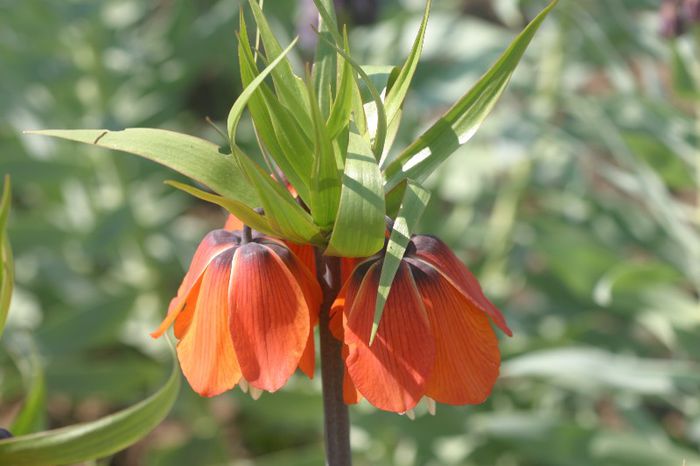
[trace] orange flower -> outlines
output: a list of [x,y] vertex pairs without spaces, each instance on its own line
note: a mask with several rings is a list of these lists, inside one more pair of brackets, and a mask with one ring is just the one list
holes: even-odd
[[489,322],[489,317],[508,335],[512,334],[499,310],[485,297],[477,280],[444,243],[433,236],[413,236],[397,272],[374,341],[369,343],[381,270],[382,256],[376,256],[359,265],[345,284],[333,306],[331,328],[335,336],[343,341],[346,367],[345,382],[345,398],[348,403],[356,402],[360,395],[380,409],[396,412],[405,412],[411,409],[425,396],[446,404],[456,405],[481,403],[488,397],[499,373],[500,357],[497,338]]
[[221,229],[210,232],[200,244],[176,296],[170,303],[168,315],[152,336],[158,338],[174,323],[175,336],[179,340],[177,351],[181,367],[192,388],[202,396],[214,396],[232,388],[243,378],[253,387],[273,392],[282,387],[298,366],[309,376],[313,375],[313,326],[317,320],[321,299],[321,291],[315,279],[301,262],[282,242],[266,237],[258,237],[247,243],[242,242],[241,233]]

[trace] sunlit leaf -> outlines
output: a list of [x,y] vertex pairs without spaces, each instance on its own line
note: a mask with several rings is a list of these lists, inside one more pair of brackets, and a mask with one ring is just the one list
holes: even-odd
[[275,181],[244,153],[238,148],[234,146],[234,152],[243,170],[251,182],[256,188],[261,201],[260,207],[264,208],[265,216],[271,227],[280,232],[280,237],[302,244],[309,243],[322,244],[321,231],[314,223],[311,217],[295,200],[287,190]]
[[397,77],[388,92],[384,103],[387,117],[387,121],[389,126],[393,124],[395,119],[400,117],[400,110],[408,91],[417,67],[420,57],[422,49],[431,6],[432,0],[427,0],[424,13],[419,30],[409,55],[401,69]]
[[494,106],[505,89],[516,67],[533,37],[546,16],[556,5],[558,0],[553,0],[516,38],[499,59],[479,81],[449,110],[411,145],[405,149],[386,166],[387,190],[392,188],[405,178],[423,181],[446,159],[460,146],[467,142],[475,133]]
[[[344,50],[334,43],[330,42],[325,36],[319,36],[319,39],[326,42],[333,47],[342,58],[351,65],[364,83],[371,94],[376,107],[376,115],[377,121],[376,128],[376,132],[373,136],[372,149],[378,161],[383,152],[386,137],[387,125],[386,113],[384,107],[380,94],[367,74],[359,64]],[[319,0],[315,0],[317,7],[322,18],[326,18],[330,22],[330,13],[321,5]],[[336,43],[343,43],[339,36],[335,38]]]
[[[279,66],[274,66],[271,74],[277,94],[282,102],[298,117],[302,128],[310,128],[311,121],[309,115],[308,103],[306,99],[305,84],[299,77],[295,75],[288,59],[284,58],[279,62]],[[273,33],[261,9],[256,0],[249,1],[268,60],[276,59],[282,56],[286,56],[287,52],[283,50]]]
[[374,322],[370,341],[372,341],[378,328],[386,301],[388,297],[395,275],[404,256],[405,251],[411,237],[430,199],[430,193],[417,183],[410,180],[408,180],[401,205],[393,226],[382,265],[377,298],[375,307]]
[[311,180],[311,213],[316,223],[323,228],[327,229],[334,222],[340,198],[341,184],[341,172],[339,168],[342,164],[336,157],[330,136],[316,99],[313,85],[309,82],[307,86],[314,128],[315,142],[315,156]]
[[331,105],[333,92],[336,85],[336,73],[337,59],[335,48],[330,44],[334,43],[339,46],[343,43],[338,36],[338,31],[333,0],[313,0],[320,13],[319,18],[318,30],[319,34],[323,39],[318,41],[315,55],[313,74],[316,93],[323,117],[326,118],[331,113]]
[[235,134],[244,110],[249,100],[263,82],[266,77],[272,73],[276,66],[283,62],[286,56],[297,43],[298,38],[295,38],[286,49],[282,51],[243,91],[239,96],[233,105],[229,113],[227,121],[228,134],[232,145],[235,145]]
[[377,163],[368,144],[364,138],[354,133],[350,133],[347,156],[345,162],[342,191],[336,220],[326,254],[345,257],[367,257],[377,252],[384,245],[385,217],[385,208],[382,187],[382,177]]
[[142,438],[157,426],[167,415],[176,399],[180,385],[179,369],[175,363],[172,372],[164,386],[148,398],[129,408],[95,421],[4,440],[0,440],[0,464],[16,466],[47,466],[78,463],[111,455],[129,446]]
[[245,224],[258,231],[272,235],[279,235],[281,233],[271,227],[265,217],[259,214],[254,210],[242,203],[225,198],[176,181],[169,180],[165,183],[200,199],[213,203],[222,207],[242,221]]
[[27,133],[50,136],[95,145],[144,157],[168,167],[210,188],[222,196],[252,205],[257,205],[259,201],[253,188],[238,169],[231,156],[224,153],[222,149],[206,140],[183,134],[166,130],[145,128],[129,128],[119,131],[111,131],[102,129],[92,130],[47,130],[31,131]]

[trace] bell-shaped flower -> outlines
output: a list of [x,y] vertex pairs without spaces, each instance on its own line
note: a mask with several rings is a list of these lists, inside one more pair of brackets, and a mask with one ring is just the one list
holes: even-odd
[[454,405],[482,403],[490,393],[499,373],[500,359],[497,337],[489,322],[489,317],[505,334],[512,335],[502,314],[484,295],[476,278],[443,242],[434,237],[420,235],[412,238],[396,274],[374,340],[370,342],[383,255],[375,256],[359,265],[345,284],[333,306],[331,328],[336,337],[344,342],[343,354],[346,366],[344,395],[347,403],[354,403],[362,396],[378,408],[399,413],[410,411],[424,396],[439,402]]
[[280,241],[266,237],[258,237],[248,242],[243,241],[241,232],[222,230],[211,231],[202,241],[194,255],[192,262],[175,298],[171,301],[166,318],[152,336],[159,337],[173,324],[175,336],[178,340],[177,352],[182,370],[193,390],[204,396],[214,396],[232,388],[243,379],[252,387],[272,392],[281,388],[298,366],[311,377],[314,371],[313,326],[317,320],[321,299],[320,286],[301,261]]

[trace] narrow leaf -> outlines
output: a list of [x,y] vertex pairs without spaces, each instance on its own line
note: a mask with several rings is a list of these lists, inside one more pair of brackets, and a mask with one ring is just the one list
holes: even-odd
[[281,234],[271,226],[265,217],[259,214],[253,209],[242,203],[225,198],[173,180],[169,180],[164,183],[205,201],[213,203],[222,207],[242,221],[245,224],[254,229],[269,235],[277,236]]
[[[275,67],[272,73],[272,78],[277,92],[282,102],[294,112],[299,117],[302,128],[309,128],[311,123],[309,118],[308,105],[305,99],[305,86],[302,80],[294,74],[291,64],[286,57],[280,63],[279,67]],[[286,55],[273,33],[261,8],[255,0],[249,1],[265,50],[265,54],[269,61],[274,57],[278,58],[283,55]]]
[[400,71],[397,77],[386,96],[385,103],[388,125],[391,126],[395,119],[401,116],[399,113],[408,91],[417,67],[420,57],[424,41],[432,0],[427,0],[424,13],[420,27],[410,53]]
[[547,15],[556,5],[558,0],[553,0],[515,39],[500,58],[480,80],[449,110],[429,129],[387,165],[385,172],[387,177],[387,192],[405,178],[421,181],[426,179],[433,171],[459,147],[470,139],[490,112],[506,87],[512,74],[539,27]]
[[221,148],[205,140],[179,133],[165,130],[145,128],[131,128],[119,131],[111,131],[102,129],[84,130],[50,130],[30,131],[26,133],[50,136],[95,145],[144,157],[168,167],[208,187],[222,196],[252,205],[258,205],[259,201],[254,190],[243,175],[237,168],[230,155],[226,155]]
[[153,395],[132,407],[95,421],[29,435],[0,440],[0,464],[16,466],[47,466],[78,463],[108,456],[124,449],[142,438],[157,426],[165,417],[170,410],[178,394],[180,383],[179,371],[175,363],[171,374],[165,385]]
[[309,80],[307,86],[314,128],[315,144],[315,157],[311,179],[311,212],[315,222],[323,229],[328,229],[334,222],[340,198],[341,184],[341,174],[330,137],[317,102],[313,86]]
[[269,74],[274,70],[276,66],[283,62],[286,56],[298,41],[298,36],[290,44],[287,48],[278,55],[276,59],[271,62],[243,91],[239,96],[229,112],[227,124],[229,137],[232,145],[235,145],[235,135],[239,121],[248,102],[251,97]]
[[35,344],[27,335],[26,338],[14,338],[10,347],[12,348],[11,355],[20,371],[25,389],[27,394],[20,410],[10,427],[10,431],[16,436],[25,435],[40,430],[44,427],[46,407],[46,385],[43,365]]
[[[312,154],[313,148],[304,131],[299,126],[297,119],[277,98],[265,83],[261,83],[256,91],[251,96],[248,103],[248,107],[263,150],[267,149],[270,155],[297,191],[302,199],[308,202],[309,198],[309,183],[313,159]],[[254,80],[258,73],[253,54],[248,38],[247,28],[242,14],[240,22],[239,58],[242,82],[246,87]]]
[[316,93],[321,111],[322,115],[326,118],[330,112],[333,90],[335,83],[337,57],[334,47],[329,44],[334,43],[337,45],[343,44],[339,39],[337,24],[334,12],[334,5],[333,0],[313,0],[320,14],[319,19],[318,31],[320,36],[326,40],[318,40],[314,64],[313,73]]
[[382,178],[378,165],[369,145],[363,137],[355,133],[350,133],[344,172],[340,203],[336,220],[328,247],[324,253],[328,255],[347,257],[366,257],[374,254],[381,249],[384,244],[385,234],[385,211],[384,196],[382,188]]
[[386,113],[384,107],[380,94],[367,74],[364,70],[348,53],[334,45],[336,50],[355,70],[362,80],[371,94],[372,98],[377,110],[376,113],[377,122],[376,127],[376,132],[373,136],[372,150],[377,160],[380,159],[383,152],[384,144],[386,139],[387,127]]
[[2,198],[0,198],[0,337],[1,337],[7,320],[14,283],[14,272],[13,259],[8,236],[6,231],[11,203],[11,183],[9,175],[5,175]]
[[387,247],[382,266],[376,303],[373,328],[370,341],[374,339],[394,278],[402,259],[411,236],[430,199],[430,192],[412,180],[408,180],[404,194],[403,200],[393,227]]
[[236,157],[251,183],[255,186],[267,219],[271,227],[280,232],[279,236],[285,239],[304,244],[310,243],[315,244],[323,244],[320,228],[313,223],[311,216],[300,206],[296,202],[289,192],[277,183],[243,152],[235,146],[234,151]]
[[[356,82],[353,73],[353,69],[350,63],[343,59],[338,65],[339,84],[337,92],[327,124],[331,139],[335,139],[342,130],[348,125],[353,108],[353,95],[356,86]],[[349,45],[346,32],[345,32],[343,45],[346,52],[349,54]]]

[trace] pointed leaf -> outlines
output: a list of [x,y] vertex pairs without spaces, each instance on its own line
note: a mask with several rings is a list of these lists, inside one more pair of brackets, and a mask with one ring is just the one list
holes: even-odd
[[[330,42],[325,36],[319,36],[320,40],[332,46],[339,55],[353,67],[364,83],[367,87],[377,108],[377,122],[375,134],[371,135],[374,139],[372,146],[372,150],[378,161],[381,158],[386,138],[387,125],[386,114],[381,96],[376,87],[365,71],[347,52],[334,43]],[[331,21],[329,12],[321,5],[319,0],[314,0],[321,16],[327,21]],[[339,36],[335,39],[337,43],[344,43]]]
[[382,266],[376,303],[373,328],[371,336],[372,341],[378,328],[385,304],[393,281],[402,259],[411,236],[430,199],[430,192],[412,180],[408,180],[404,194],[403,200],[393,227]]
[[337,59],[335,49],[329,43],[334,43],[338,45],[343,43],[339,39],[337,24],[334,12],[334,5],[333,0],[313,0],[320,14],[323,9],[323,14],[319,15],[318,34],[326,40],[318,40],[314,63],[313,72],[316,93],[321,111],[322,115],[326,118],[330,112],[333,90],[335,84]]
[[175,363],[171,375],[163,387],[150,397],[129,408],[98,420],[58,429],[8,439],[0,440],[0,464],[16,466],[49,466],[61,464],[73,464],[108,456],[121,450],[141,439],[158,425],[165,417],[170,410],[178,394],[180,383],[179,371]]
[[[261,83],[256,91],[251,96],[248,103],[248,107],[255,126],[256,132],[264,147],[297,191],[301,198],[308,202],[309,198],[309,182],[313,160],[311,143],[295,117],[277,98],[265,83]],[[254,80],[258,73],[253,54],[248,38],[247,28],[242,14],[240,22],[239,58],[242,82],[246,87]]]
[[2,335],[7,319],[14,283],[14,268],[11,248],[6,230],[11,203],[11,183],[9,175],[5,175],[3,193],[0,199],[0,338]]
[[25,389],[27,394],[20,410],[9,429],[13,435],[18,436],[24,435],[41,430],[44,426],[46,414],[46,385],[43,365],[36,345],[30,337],[24,338],[13,338],[10,347],[12,357],[20,371]]
[[279,236],[285,239],[302,244],[323,244],[321,232],[318,226],[314,224],[310,215],[298,204],[288,191],[277,183],[243,152],[238,148],[234,146],[234,153],[242,169],[256,189],[267,220],[273,229],[280,232]]
[[26,133],[50,136],[95,145],[144,157],[171,168],[192,179],[205,185],[222,196],[256,206],[259,202],[254,190],[243,175],[237,168],[231,156],[224,154],[222,149],[208,141],[184,134],[165,130],[145,128],[129,128],[121,131],[111,131],[102,129],[84,130],[50,130],[30,131]]
[[[305,86],[302,80],[294,74],[291,64],[287,58],[281,61],[279,66],[274,68],[272,72],[272,77],[276,91],[279,96],[281,101],[297,115],[300,120],[302,128],[310,128],[311,122],[309,117],[308,104],[305,99]],[[273,33],[261,8],[255,0],[249,0],[250,5],[265,49],[265,54],[269,61],[287,54],[283,50]]]
[[350,133],[340,202],[337,217],[329,244],[324,254],[345,257],[367,257],[379,251],[384,244],[385,234],[385,211],[384,196],[382,188],[382,178],[378,165],[366,140],[361,136],[355,133]]
[[405,178],[421,181],[426,179],[436,168],[460,146],[469,140],[492,109],[506,87],[514,70],[540,25],[559,0],[553,0],[516,38],[500,58],[469,92],[465,95],[429,129],[387,165],[385,172],[387,177],[387,192]]
[[[353,93],[355,92],[356,82],[353,73],[353,69],[350,63],[343,59],[338,64],[339,83],[337,92],[327,124],[331,139],[335,139],[342,130],[348,125],[353,108]],[[347,33],[345,33],[343,46],[346,52],[350,54]]]
[[422,21],[411,51],[400,71],[397,77],[386,96],[385,103],[388,125],[391,126],[396,118],[399,117],[400,110],[408,91],[419,61],[423,45],[432,0],[427,0],[425,9]]
[[315,222],[324,229],[328,229],[334,222],[340,198],[341,184],[341,174],[332,143],[318,105],[313,87],[310,81],[307,85],[315,137],[315,157],[311,179],[311,212]]
[[279,236],[280,232],[271,227],[267,219],[245,204],[216,195],[186,184],[170,180],[164,182],[173,187],[205,201],[213,203],[222,207],[242,221],[245,224],[256,230],[272,236]]
[[290,44],[287,48],[278,55],[276,59],[271,62],[243,91],[239,96],[229,112],[227,124],[229,137],[232,145],[235,145],[235,134],[240,120],[244,110],[250,98],[268,75],[273,72],[276,66],[283,62],[286,56],[298,41],[298,36]]

